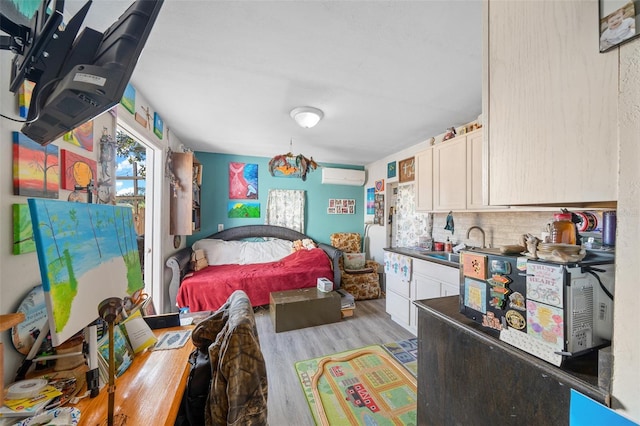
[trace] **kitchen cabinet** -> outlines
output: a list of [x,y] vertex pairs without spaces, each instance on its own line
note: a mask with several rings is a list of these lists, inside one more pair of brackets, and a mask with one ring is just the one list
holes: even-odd
[[415,207],[416,211],[425,212],[433,211],[433,148],[429,148],[415,155],[416,187],[415,186],[416,199]]
[[459,282],[459,269],[455,267],[442,265],[437,263],[416,258],[412,258],[412,272],[410,281],[402,281],[398,275],[392,274],[386,274],[386,311],[396,323],[415,334],[418,330],[417,321],[418,310],[413,301],[436,298],[446,295],[458,294]]
[[437,211],[462,210],[466,209],[467,164],[466,163],[467,150],[466,141],[466,135],[462,135],[455,138],[445,141],[434,146],[433,151],[433,208]]
[[200,205],[200,188],[202,181],[202,174],[203,170],[202,166],[195,157],[192,152],[171,152],[171,170],[175,178],[171,186],[170,203],[170,235],[190,235],[195,231],[200,229],[201,216]]
[[582,204],[617,201],[618,143],[618,54],[600,54],[593,28],[593,17],[598,15],[598,2],[510,2],[489,0],[484,7],[483,64],[483,102],[485,138],[488,154],[488,200],[489,204],[520,205],[577,203]]

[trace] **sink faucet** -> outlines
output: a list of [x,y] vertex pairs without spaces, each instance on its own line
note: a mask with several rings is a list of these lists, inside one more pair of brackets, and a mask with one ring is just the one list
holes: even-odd
[[481,248],[485,248],[485,233],[483,229],[481,227],[477,226],[473,226],[469,228],[466,235],[466,238],[469,239],[470,234],[473,229],[475,229],[479,230],[482,235],[482,244]]

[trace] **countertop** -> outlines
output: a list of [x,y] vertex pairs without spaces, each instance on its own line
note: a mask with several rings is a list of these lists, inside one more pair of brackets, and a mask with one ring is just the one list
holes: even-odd
[[581,382],[583,386],[590,388],[592,392],[601,393],[602,400],[606,398],[606,392],[598,387],[598,352],[594,351],[584,355],[565,360],[561,367],[557,367],[506,343],[499,340],[499,331],[485,328],[465,316],[459,311],[460,296],[446,297],[424,300],[418,300],[413,303],[420,309],[424,310],[455,327],[460,328],[493,346],[500,347],[515,356],[537,366],[544,368],[547,373],[573,383]]
[[[450,267],[459,268],[459,263],[433,257],[425,254],[426,253],[437,253],[433,251],[426,251],[422,249],[409,247],[389,247],[382,250],[386,251],[396,253],[412,257],[418,259],[432,262],[436,263]],[[437,252],[439,253],[446,254],[445,252]]]

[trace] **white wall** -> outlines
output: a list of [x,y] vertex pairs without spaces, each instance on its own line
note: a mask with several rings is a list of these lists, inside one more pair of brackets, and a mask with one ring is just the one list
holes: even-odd
[[[13,195],[12,168],[12,132],[21,130],[21,124],[0,118],[0,141],[2,153],[0,160],[0,231],[0,314],[14,313],[22,299],[31,288],[41,283],[38,261],[35,253],[12,255],[13,228],[12,213],[12,203],[26,203],[27,197]],[[0,49],[0,112],[11,117],[18,117],[17,100],[8,89],[9,85],[11,52]],[[166,288],[171,277],[164,267],[164,260],[173,249],[172,238],[169,234],[169,197],[163,196],[160,204],[161,216],[159,224],[163,237],[158,256],[162,265],[160,278]],[[114,128],[114,118],[107,113],[97,118],[94,124],[94,151],[90,152],[63,141],[54,142],[59,148],[69,150],[89,158],[98,160],[98,144],[103,126]],[[4,332],[0,337],[4,347],[4,384],[12,383],[16,371],[23,357],[13,349],[10,332]],[[164,154],[166,152],[168,123],[164,124],[164,135],[162,141],[138,124],[129,112],[119,106],[119,116],[128,123],[130,127],[159,144]],[[169,194],[168,180],[164,178],[164,155],[161,156],[157,178],[160,185],[158,189],[160,194]],[[170,137],[172,149],[177,149],[181,142],[172,132]],[[136,106],[147,105],[142,93],[137,93]],[[59,199],[66,200],[70,192],[60,189]],[[162,310],[162,306],[155,305],[158,310]],[[153,107],[151,113],[153,117]]]

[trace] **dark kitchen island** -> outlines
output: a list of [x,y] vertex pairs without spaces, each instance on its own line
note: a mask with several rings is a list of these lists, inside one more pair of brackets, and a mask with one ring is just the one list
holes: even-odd
[[486,329],[459,313],[459,296],[414,301],[418,308],[418,425],[569,425],[570,390],[573,389],[605,405],[609,405],[609,392],[598,387],[598,370],[597,351],[566,362],[559,368],[499,340],[499,332]]

